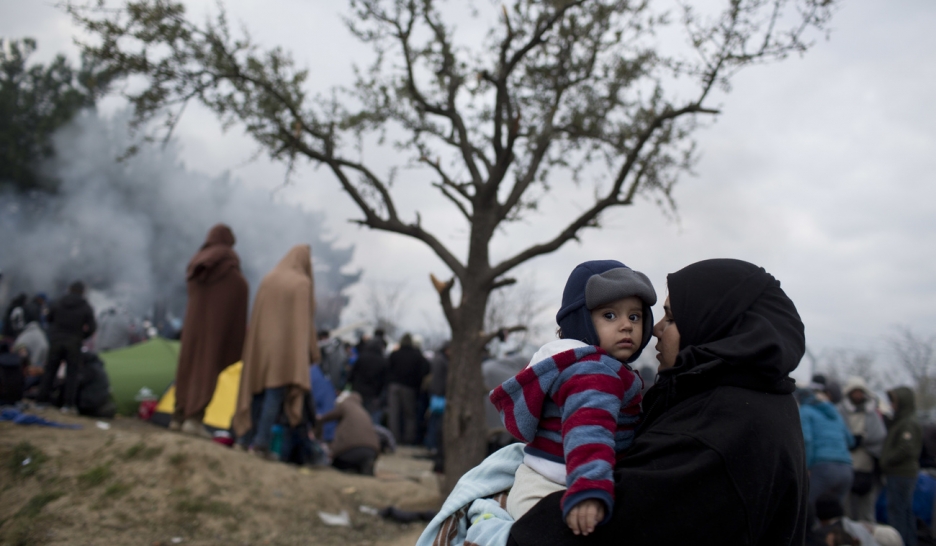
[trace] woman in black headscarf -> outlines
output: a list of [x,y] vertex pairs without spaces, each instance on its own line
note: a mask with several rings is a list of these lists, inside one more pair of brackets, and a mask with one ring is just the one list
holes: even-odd
[[763,269],[743,261],[722,259],[698,262],[668,276],[669,296],[665,305],[665,315],[654,328],[660,365],[658,380],[644,398],[644,421],[632,448],[617,467],[615,477],[615,504],[611,519],[587,537],[573,535],[561,517],[559,493],[547,496],[513,526],[508,544],[542,546],[576,544],[655,545],[682,544],[803,544],[806,529],[807,479],[803,440],[790,372],[797,366],[805,350],[803,325],[794,306],[775,279]]

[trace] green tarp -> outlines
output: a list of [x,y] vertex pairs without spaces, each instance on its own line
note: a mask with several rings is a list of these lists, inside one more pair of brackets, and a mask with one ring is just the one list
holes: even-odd
[[162,395],[175,378],[179,349],[179,342],[160,338],[156,338],[121,349],[99,353],[100,357],[103,361],[109,378],[112,392],[119,413],[125,415],[135,415],[139,402],[134,398],[143,387],[150,389],[158,399]]

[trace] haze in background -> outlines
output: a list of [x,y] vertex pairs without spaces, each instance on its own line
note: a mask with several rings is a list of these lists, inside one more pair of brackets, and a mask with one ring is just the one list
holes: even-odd
[[278,201],[274,192],[248,187],[226,174],[214,177],[189,169],[180,161],[177,144],[142,146],[138,153],[121,162],[115,161],[131,143],[127,130],[128,114],[120,111],[109,119],[87,110],[55,136],[56,156],[47,166],[62,183],[59,195],[0,195],[0,262],[10,293],[44,291],[56,298],[72,280],[78,279],[135,315],[149,314],[155,305],[178,317],[183,316],[186,297],[185,268],[212,225],[223,221],[233,229],[242,270],[251,287],[251,298],[261,279],[294,244],[311,243],[319,309],[318,320],[321,327],[334,328],[348,299],[344,292],[360,275],[340,272],[352,258],[353,246],[336,247],[325,231],[323,214]]

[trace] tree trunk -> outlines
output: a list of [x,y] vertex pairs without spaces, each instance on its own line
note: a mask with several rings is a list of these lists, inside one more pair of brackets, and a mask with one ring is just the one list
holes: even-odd
[[483,397],[486,392],[481,372],[481,365],[484,349],[483,332],[485,311],[489,294],[478,287],[464,286],[461,304],[455,313],[456,324],[451,324],[453,333],[446,393],[447,400],[444,422],[445,477],[442,489],[444,496],[448,494],[462,475],[482,461],[486,454],[486,427]]

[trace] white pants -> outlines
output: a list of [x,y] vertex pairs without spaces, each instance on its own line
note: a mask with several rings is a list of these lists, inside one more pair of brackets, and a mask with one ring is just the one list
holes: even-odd
[[533,507],[542,498],[557,491],[563,491],[567,488],[546,478],[525,464],[521,464],[517,470],[514,483],[509,492],[506,503],[506,510],[514,520],[518,519]]

